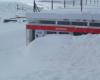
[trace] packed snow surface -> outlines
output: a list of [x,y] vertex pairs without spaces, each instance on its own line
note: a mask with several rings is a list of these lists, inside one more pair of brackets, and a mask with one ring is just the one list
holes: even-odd
[[31,67],[33,71],[33,73],[32,73],[30,78],[30,76],[26,76],[28,77],[28,80],[36,79],[37,80],[99,80],[100,78],[100,51],[99,53],[100,48],[100,44],[99,39],[100,41],[100,35],[93,35],[89,34],[89,35],[78,36],[64,35],[49,35],[45,37],[41,38],[38,39],[34,41],[29,45],[27,49],[27,53],[26,57],[29,57],[27,61],[29,60]]
[[[5,57],[3,59],[1,58],[0,63],[0,65],[4,65],[2,66],[0,66],[0,80],[99,80],[100,78],[100,51],[99,53],[100,48],[100,44],[99,39],[100,41],[100,35],[93,35],[89,34],[87,35],[80,36],[62,35],[48,35],[44,37],[38,38],[34,41],[27,47],[26,46],[25,51],[23,48],[23,53],[21,54],[16,54],[10,55],[9,59],[7,58],[6,60],[7,55],[1,55],[0,57],[1,57]],[[5,67],[3,66],[5,65]]]
[[[25,25],[26,23],[19,22],[13,23],[12,22],[6,23],[2,23],[2,21],[5,16],[5,15],[1,15],[0,28],[0,80],[99,80],[100,78],[100,35],[93,35],[91,34],[79,36],[65,35],[48,35],[44,37],[38,38],[26,47],[25,38]],[[12,14],[14,17],[16,13],[9,14],[11,13],[9,11],[7,15],[6,15],[8,18],[12,18]],[[14,9],[10,9],[14,12],[15,12]],[[1,6],[0,9],[4,10]],[[6,11],[5,9],[4,13]],[[3,14],[3,12],[0,13]]]
[[[0,80],[9,80],[7,76],[9,76],[9,75],[13,76],[13,75],[9,73],[12,73],[12,71],[16,70],[18,66],[16,66],[16,60],[18,60],[20,56],[23,51],[22,51],[25,47],[26,46],[25,42],[26,44],[25,35],[25,23],[10,23],[12,22],[8,23],[4,23],[0,22]],[[15,66],[16,68],[13,67]]]

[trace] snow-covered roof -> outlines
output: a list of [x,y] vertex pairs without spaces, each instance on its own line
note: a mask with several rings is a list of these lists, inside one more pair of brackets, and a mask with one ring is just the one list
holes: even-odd
[[56,20],[54,19],[59,20],[72,19],[79,19],[92,20],[100,20],[100,12],[98,12],[90,10],[91,11],[87,10],[82,12],[79,10],[74,11],[76,10],[72,11],[74,10],[61,9],[59,11],[59,9],[55,10],[52,10],[44,11],[36,13],[28,13],[27,15],[28,19],[47,19]]

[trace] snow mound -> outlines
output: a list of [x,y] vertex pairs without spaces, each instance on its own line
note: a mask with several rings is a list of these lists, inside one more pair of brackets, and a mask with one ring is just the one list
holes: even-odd
[[[63,35],[48,35],[44,37],[38,38],[34,41],[24,50],[24,54],[16,55],[12,54],[13,58],[7,58],[7,61],[4,58],[5,64],[0,62],[1,65],[5,65],[5,67],[1,66],[2,67],[0,71],[1,77],[0,75],[0,80],[99,80],[100,78],[100,51],[99,53],[100,47],[100,35],[93,35],[90,34],[86,35],[79,36]],[[7,64],[5,63],[7,62]]]
[[100,48],[100,44],[99,39],[100,41],[100,35],[93,35],[89,34],[89,35],[78,36],[62,35],[63,36],[57,35],[49,35],[45,37],[41,38],[39,38],[34,41],[28,46],[27,51],[27,58],[29,61],[29,65],[31,64],[32,71],[34,71],[30,74],[32,75],[25,77],[29,80],[35,79],[38,80],[96,80],[100,79],[100,51],[99,53]]

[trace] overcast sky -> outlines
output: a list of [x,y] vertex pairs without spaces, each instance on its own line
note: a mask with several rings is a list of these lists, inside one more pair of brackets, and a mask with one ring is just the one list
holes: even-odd
[[34,0],[0,0],[1,1],[16,1],[27,2],[32,2]]
[[[0,0],[1,1],[14,1],[23,2],[27,4],[32,4],[33,0]],[[38,1],[40,0],[35,0]]]
[[[1,1],[9,1],[7,2],[12,1],[22,2],[26,3],[31,4],[33,0],[0,0]],[[36,0],[36,1],[37,1],[38,0]]]
[[[33,0],[0,0],[0,1],[21,1],[21,2],[32,2]],[[36,0],[36,1],[39,1],[39,0]],[[60,1],[63,1],[63,0]],[[47,0],[47,1],[49,1]],[[50,1],[50,0],[49,0]]]
[[[1,1],[14,1],[23,2],[27,4],[32,4],[33,2],[33,0],[0,0]],[[67,0],[65,1],[69,1],[71,0]],[[38,1],[40,0],[35,0]],[[62,1],[64,0],[59,0]],[[52,0],[49,0],[50,1]],[[48,0],[47,0],[47,1],[48,1]]]

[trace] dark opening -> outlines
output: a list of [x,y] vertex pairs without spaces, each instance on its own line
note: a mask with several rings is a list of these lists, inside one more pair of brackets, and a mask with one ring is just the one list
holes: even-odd
[[47,31],[47,34],[56,34],[56,32],[52,31]]
[[58,21],[58,24],[61,25],[70,25],[70,22],[68,21]]
[[32,42],[35,38],[35,30],[32,30]]
[[59,32],[59,34],[70,34],[67,32]]
[[6,19],[5,18],[4,23],[11,22],[17,22],[17,20],[14,20]]
[[72,25],[83,26],[87,26],[87,22],[72,22]]
[[40,20],[39,23],[42,24],[55,24],[55,21],[51,21],[45,20]]
[[84,33],[74,32],[73,34],[74,36],[78,36],[83,35],[88,33]]
[[93,26],[100,27],[100,23],[90,23],[90,26]]

